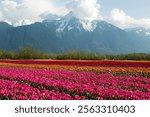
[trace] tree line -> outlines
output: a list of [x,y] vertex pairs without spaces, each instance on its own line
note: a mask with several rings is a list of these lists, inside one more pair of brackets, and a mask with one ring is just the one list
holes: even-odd
[[150,54],[142,53],[138,53],[124,54],[120,54],[116,55],[112,54],[102,54],[90,53],[78,51],[72,51],[59,54],[50,54],[45,52],[39,51],[34,50],[36,49],[30,48],[25,48],[23,49],[22,49],[16,52],[13,52],[0,50],[0,59],[46,59],[67,60],[71,59],[72,60],[150,60]]

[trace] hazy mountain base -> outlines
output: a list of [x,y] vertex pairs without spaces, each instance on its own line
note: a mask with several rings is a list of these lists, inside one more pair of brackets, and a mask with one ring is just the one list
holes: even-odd
[[150,54],[140,53],[123,54],[112,55],[110,54],[99,54],[89,53],[78,51],[73,51],[67,52],[60,54],[49,54],[44,52],[40,52],[35,50],[32,48],[25,48],[23,49],[22,49],[17,52],[1,51],[0,52],[0,59],[46,59],[63,60],[150,60]]

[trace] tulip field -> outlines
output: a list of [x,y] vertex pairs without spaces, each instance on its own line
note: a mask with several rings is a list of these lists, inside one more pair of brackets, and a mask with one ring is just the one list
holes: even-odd
[[146,61],[101,61],[95,60],[97,61],[87,60],[0,60],[0,99],[3,100],[150,100],[150,62]]

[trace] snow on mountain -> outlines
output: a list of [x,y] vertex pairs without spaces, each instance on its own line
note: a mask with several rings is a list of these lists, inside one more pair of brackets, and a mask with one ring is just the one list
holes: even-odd
[[56,21],[56,25],[57,27],[56,32],[61,32],[68,26],[68,29],[69,30],[73,29],[73,27],[71,26],[69,26],[68,25],[69,23],[70,20],[74,18],[75,18],[73,12],[69,12],[68,14],[63,17],[57,22]]
[[135,32],[138,34],[139,34],[144,30],[140,29],[137,29]]
[[83,27],[85,30],[90,32],[95,31],[93,30],[97,27],[96,26],[97,23],[93,21],[83,20],[82,19],[81,23]]
[[83,20],[76,17],[72,11],[70,12],[64,16],[59,19],[56,20],[54,17],[54,20],[48,19],[50,20],[45,20],[43,21],[45,25],[45,26],[49,27],[49,24],[54,24],[56,28],[56,33],[62,33],[66,28],[69,31],[73,31],[71,30],[76,29],[80,31],[83,30],[87,32],[93,32],[97,27],[102,30],[104,29],[111,28],[112,26],[111,24],[104,22],[106,21],[99,20],[95,20],[91,21],[87,20]]
[[9,21],[5,20],[3,21],[10,25],[11,25],[13,24]]
[[146,36],[150,36],[150,32],[146,32],[145,35]]
[[136,27],[138,28],[134,28],[126,29],[127,32],[134,33],[138,35],[145,36],[150,36],[150,29],[148,29],[141,27]]
[[141,28],[135,31],[135,32],[140,35],[146,36],[150,36],[150,30],[149,29]]
[[57,28],[56,32],[62,32],[67,26],[68,30],[72,30],[72,29],[76,28],[80,30],[83,29],[89,32],[92,32],[96,27],[96,22],[94,21],[83,20],[79,19],[75,16],[73,12],[69,12],[68,14],[63,17],[58,21],[56,23]]
[[29,25],[33,24],[34,22],[27,19],[21,19],[23,20],[19,20],[17,21],[12,23],[13,26],[16,27],[20,26]]

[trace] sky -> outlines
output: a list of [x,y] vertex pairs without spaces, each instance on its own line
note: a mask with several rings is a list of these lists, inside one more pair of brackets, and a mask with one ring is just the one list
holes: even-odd
[[73,12],[77,18],[81,19],[90,20],[90,21],[95,20],[106,20],[106,21],[115,25],[121,28],[136,27],[141,27],[150,28],[150,9],[149,4],[150,6],[150,0],[0,0],[0,21],[7,21],[14,22],[18,20],[27,19],[33,21],[41,21],[45,19],[46,17],[40,17],[44,15],[55,14],[62,16],[66,14],[70,11],[74,11]]
[[99,0],[100,5],[101,3],[102,9],[103,14],[108,14],[112,9],[116,8],[121,9],[129,15],[135,18],[150,18],[150,0]]

